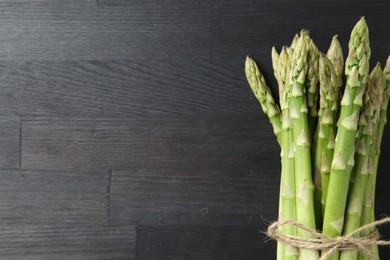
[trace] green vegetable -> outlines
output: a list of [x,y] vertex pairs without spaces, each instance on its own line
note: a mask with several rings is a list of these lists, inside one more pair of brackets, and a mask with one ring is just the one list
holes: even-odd
[[[390,56],[389,56],[385,67],[383,73],[383,78],[384,82],[382,81],[383,86],[381,107],[380,108],[380,113],[378,126],[375,132],[376,139],[372,145],[372,153],[373,169],[372,174],[368,175],[366,187],[364,195],[364,203],[362,211],[362,216],[361,225],[366,224],[375,220],[375,213],[374,209],[375,201],[375,192],[377,173],[380,154],[380,147],[382,139],[385,126],[387,122],[387,110],[389,101],[390,93]],[[378,256],[378,250],[377,246],[373,246],[373,252]],[[359,259],[368,259],[366,255],[359,254]],[[381,82],[379,76],[377,75],[377,80],[380,85]]]
[[321,55],[319,62],[320,99],[317,129],[315,135],[313,152],[314,164],[313,172],[314,171],[316,205],[317,211],[316,209],[317,226],[322,227],[322,218],[328,186],[332,160],[334,150],[338,109],[339,96],[335,94],[338,90],[337,85],[338,84],[335,70],[330,60],[326,56]]
[[319,50],[310,37],[308,33],[304,33],[305,40],[307,44],[307,63],[308,67],[307,72],[305,85],[308,113],[308,124],[309,128],[310,138],[312,140],[314,135],[317,123],[318,105],[318,85],[319,63]]
[[[281,149],[281,175],[279,205],[279,220],[293,220],[311,229],[321,231],[325,236],[336,237],[349,234],[361,226],[374,221],[375,192],[381,142],[386,122],[387,110],[390,97],[390,55],[383,72],[379,64],[369,74],[369,61],[371,52],[369,44],[369,32],[365,19],[361,18],[351,32],[348,56],[344,64],[343,53],[336,34],[333,38],[326,55],[320,52],[306,30],[295,36],[290,47],[283,47],[280,53],[272,48],[272,64],[279,89],[279,104],[276,103],[262,74],[254,61],[248,56],[245,65],[245,71],[249,85],[271,123]],[[328,251],[320,252],[311,249],[297,248],[278,242],[277,253],[277,260],[318,260],[320,254],[325,255]],[[326,259],[331,260],[345,260],[368,259],[367,255],[358,250],[336,251]],[[287,236],[298,236],[312,239],[313,234],[290,224],[277,228]],[[378,260],[379,258],[378,246],[374,245],[369,248]],[[361,233],[367,235],[374,231],[374,227]],[[346,76],[345,87],[343,83],[343,70]]]
[[[355,139],[360,111],[363,104],[363,96],[368,78],[368,74],[370,53],[368,29],[363,17],[355,26],[351,34],[349,45],[349,54],[346,62],[345,73],[347,77],[346,82],[346,86],[342,100],[334,153],[332,164],[324,215],[323,230],[323,234],[335,237],[341,235],[343,229],[345,208],[346,204],[351,172],[354,165],[355,147]],[[329,259],[338,259],[339,252],[337,250]]]
[[[281,119],[282,115],[280,109],[276,104],[273,97],[271,92],[265,81],[264,77],[258,67],[254,60],[247,56],[245,64],[245,73],[249,84],[255,96],[259,101],[263,111],[269,118],[271,125],[280,145],[283,145],[281,131],[282,133],[282,123]],[[277,246],[278,254],[278,259],[283,260],[285,259],[285,254],[286,248],[283,244],[279,242]],[[281,216],[283,212],[283,203],[283,199],[282,192],[280,192],[279,205],[279,215]],[[285,233],[285,228],[284,226],[279,229]],[[282,176],[284,176],[283,171],[283,165],[282,168]],[[282,181],[280,190],[282,191]],[[283,164],[283,158],[282,160],[282,166]]]
[[[297,221],[305,225],[310,228],[316,229],[314,203],[314,186],[312,181],[311,160],[311,148],[310,131],[308,121],[308,111],[306,103],[306,92],[305,85],[308,68],[307,60],[308,50],[307,36],[307,32],[303,31],[293,51],[291,62],[291,71],[289,75],[287,87],[289,112],[289,115],[292,120],[292,125],[294,145],[291,157],[293,157],[295,162],[295,185],[296,197],[297,217]],[[316,250],[300,249],[300,257],[303,259],[318,259],[318,253]],[[298,229],[298,235],[308,237],[313,237],[309,232]]]
[[[272,56],[274,71],[274,73],[279,85],[280,105],[282,109],[282,145],[281,149],[282,165],[281,185],[280,192],[280,202],[279,206],[280,212],[279,218],[286,220],[296,220],[295,186],[295,178],[294,159],[292,156],[293,145],[292,122],[288,112],[288,106],[286,82],[290,64],[287,50],[284,46],[279,56],[275,48],[272,49]],[[282,259],[298,259],[299,255],[299,250],[287,245],[280,245],[280,242],[278,246],[284,249],[279,249],[278,256]],[[290,235],[296,235],[297,233],[296,227],[291,225],[286,225],[281,228],[283,232]]]
[[[347,213],[344,226],[344,236],[350,233],[361,226],[361,218],[364,196],[366,188],[366,182],[367,176],[373,174],[373,164],[371,154],[371,145],[374,140],[374,134],[378,127],[380,107],[382,101],[383,85],[383,71],[378,63],[370,75],[370,79],[365,92],[363,102],[364,107],[360,117],[358,129],[358,136],[356,140],[356,145],[355,166],[353,169],[353,180],[350,185],[349,197],[347,207]],[[345,260],[355,260],[358,255],[358,250],[351,250],[349,251],[343,251],[341,254],[340,259]]]
[[278,140],[279,144],[281,144],[280,137],[281,130],[282,126],[281,117],[281,113],[279,108],[276,104],[271,92],[265,81],[264,77],[258,68],[257,64],[249,57],[247,57],[245,65],[245,73],[249,84],[255,96],[259,101],[263,111],[269,118],[271,124],[273,128],[274,133]]
[[[316,152],[314,158],[317,162],[317,167],[314,168],[314,174],[318,177],[320,171],[321,173],[321,191],[322,195],[321,200],[322,215],[324,214],[330,174],[330,164],[332,161],[334,149],[334,139],[337,131],[336,126],[339,113],[341,92],[341,89],[343,85],[342,76],[344,65],[343,53],[339,42],[336,34],[332,40],[331,44],[326,55],[326,57],[330,60],[333,67],[324,59],[327,70],[321,72],[331,72],[326,75],[322,75],[323,86],[327,82],[333,86],[329,97],[326,99],[327,92],[323,93],[324,98],[320,100],[320,106],[330,108],[331,112],[331,124],[325,124],[325,126],[331,126],[329,130],[330,132],[329,138],[327,134],[324,139],[322,139],[323,143],[328,138],[329,142],[329,148],[325,148],[326,143],[322,144],[321,150],[329,150],[325,157],[326,161],[324,161],[323,169],[321,172],[322,155],[319,150]],[[319,115],[319,122],[322,121],[320,113]],[[334,79],[336,76],[336,86],[334,83]],[[321,128],[316,130],[320,133]],[[320,85],[320,93],[322,88]],[[318,137],[314,139],[318,141]],[[327,87],[323,90],[326,91]],[[333,102],[328,102],[333,100]],[[321,76],[320,81],[321,83]]]
[[338,36],[336,34],[332,39],[332,41],[326,55],[327,57],[331,62],[334,68],[337,79],[337,85],[340,89],[341,88],[343,87],[343,83],[342,79],[344,68],[344,61],[342,49],[340,44],[338,40]]

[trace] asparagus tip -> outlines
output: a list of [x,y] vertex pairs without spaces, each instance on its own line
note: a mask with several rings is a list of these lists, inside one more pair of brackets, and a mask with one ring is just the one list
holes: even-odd
[[273,63],[274,62],[275,62],[279,59],[279,55],[280,55],[274,46],[272,48],[271,54]]
[[364,15],[356,24],[353,31],[356,31],[359,35],[368,34],[368,26],[366,22]]
[[290,47],[293,49],[294,49],[299,39],[298,33],[297,35],[296,33],[293,39]]
[[252,58],[248,55],[246,55],[245,66],[247,68],[248,68],[253,65],[254,62]]
[[301,37],[304,36],[302,37],[310,38],[310,34],[309,30],[306,29],[302,29],[300,33]]
[[370,78],[372,79],[381,78],[383,74],[383,71],[380,63],[379,60],[376,64],[376,65],[373,69],[370,74]]

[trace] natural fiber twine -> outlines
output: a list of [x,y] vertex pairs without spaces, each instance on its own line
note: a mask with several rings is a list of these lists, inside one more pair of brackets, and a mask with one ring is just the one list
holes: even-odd
[[[266,234],[271,238],[293,247],[317,250],[328,250],[327,253],[321,256],[320,260],[324,260],[328,259],[330,255],[339,250],[357,250],[366,254],[370,257],[371,260],[375,260],[375,257],[369,248],[370,245],[388,246],[390,245],[390,241],[384,240],[380,240],[379,233],[376,228],[376,227],[386,223],[390,223],[390,217],[385,218],[369,223],[344,236],[334,237],[329,237],[298,222],[289,220],[283,221],[276,221],[269,226]],[[313,236],[311,237],[304,237],[286,234],[278,230],[279,227],[285,225],[292,225],[309,233]],[[369,231],[374,227],[374,231],[367,235],[363,235],[362,232]]]

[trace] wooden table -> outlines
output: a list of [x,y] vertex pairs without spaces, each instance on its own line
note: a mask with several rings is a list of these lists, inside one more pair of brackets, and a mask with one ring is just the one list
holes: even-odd
[[[306,27],[322,51],[326,51],[333,35],[338,34],[345,54],[350,31],[361,15],[365,16],[370,29],[372,52],[372,66],[377,60],[383,63],[390,52],[390,4],[386,1],[348,1],[206,0],[98,0],[33,0],[0,0],[0,259],[52,259],[226,260],[275,259],[275,243],[266,239],[263,233],[269,221],[276,220],[280,169],[279,149],[268,121],[247,85],[243,71],[245,55],[249,54],[257,60],[275,94],[276,85],[271,68],[271,47],[289,44],[294,34]],[[377,214],[390,213],[390,175],[388,171],[390,151],[390,128],[386,128],[378,177]],[[390,249],[381,248],[383,260],[390,258]]]

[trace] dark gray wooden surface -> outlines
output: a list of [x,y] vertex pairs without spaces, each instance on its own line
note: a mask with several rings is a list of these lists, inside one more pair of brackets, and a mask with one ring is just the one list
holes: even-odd
[[[383,63],[390,52],[390,5],[386,0],[364,1],[344,1],[322,0],[313,1],[251,0],[161,0],[0,0],[0,259],[71,259],[210,260],[275,259],[275,242],[267,241],[263,232],[268,222],[277,218],[277,210],[280,169],[279,149],[267,119],[247,86],[243,72],[244,55],[250,54],[257,60],[274,92],[276,87],[271,68],[270,52],[273,45],[279,48],[290,42],[294,34],[304,28],[309,29],[318,46],[325,52],[333,34],[338,34],[345,52],[350,31],[360,16],[365,15],[371,31],[372,65],[378,60]],[[388,173],[390,150],[390,129],[386,129],[378,180],[377,215],[390,214],[390,177]],[[390,249],[380,248],[383,259],[390,258]]]

